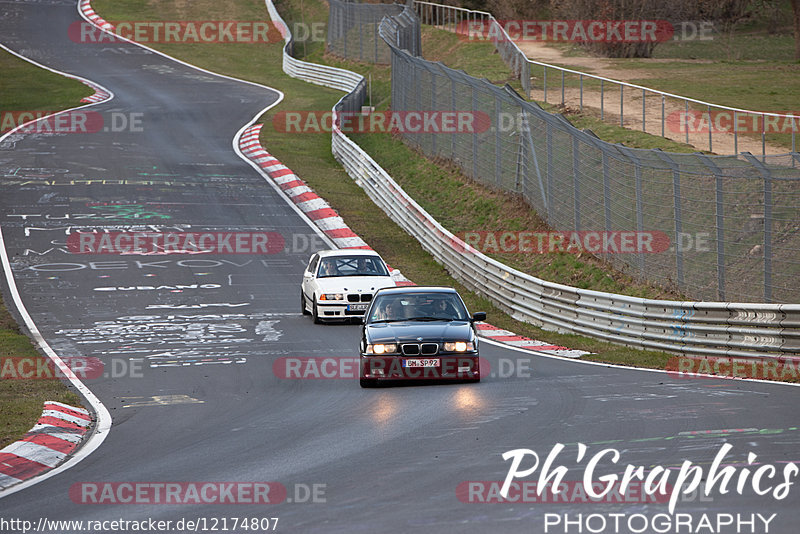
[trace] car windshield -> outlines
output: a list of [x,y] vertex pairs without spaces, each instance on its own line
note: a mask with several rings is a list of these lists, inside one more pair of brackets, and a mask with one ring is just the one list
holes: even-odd
[[371,323],[382,322],[415,321],[443,321],[464,320],[468,319],[467,311],[460,299],[457,295],[450,293],[410,293],[406,294],[390,294],[377,296],[367,321]]
[[389,276],[388,270],[382,260],[377,256],[355,256],[333,256],[322,258],[319,266],[317,275],[319,278],[328,277],[360,276]]

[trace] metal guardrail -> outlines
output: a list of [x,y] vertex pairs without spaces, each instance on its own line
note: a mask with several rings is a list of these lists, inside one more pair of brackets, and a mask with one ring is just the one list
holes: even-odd
[[[471,289],[485,296],[513,317],[548,329],[581,334],[631,346],[690,355],[737,357],[783,357],[800,353],[800,304],[760,304],[717,302],[687,302],[645,299],[575,288],[542,280],[504,265],[471,248],[439,224],[420,206],[363,150],[334,125],[331,150],[350,175],[367,193],[373,201],[450,271],[453,276]],[[356,93],[360,83],[353,83],[353,73],[345,74],[336,69],[307,63],[296,69],[298,60],[287,58],[292,36],[287,32],[284,53],[284,70],[290,75],[316,83],[323,72],[340,78],[328,82],[342,86],[351,85]],[[274,21],[282,21],[270,0],[265,0]]]
[[[733,134],[734,140],[734,154],[739,154],[740,125],[755,124],[761,136],[761,156],[766,155],[766,139],[768,126],[786,130],[788,124],[791,136],[791,152],[797,152],[796,134],[800,131],[800,116],[788,114],[755,111],[719,105],[650,88],[529,59],[518,47],[503,27],[490,13],[428,2],[415,0],[414,5],[422,23],[456,33],[468,31],[470,22],[493,25],[485,33],[491,36],[503,35],[492,40],[505,61],[520,80],[526,96],[530,98],[534,88],[531,82],[531,64],[542,68],[541,85],[542,100],[548,103],[548,69],[560,73],[560,103],[565,104],[566,75],[577,77],[579,85],[579,106],[583,111],[584,101],[584,79],[594,80],[600,83],[600,101],[601,119],[605,120],[607,84],[616,87],[620,97],[617,110],[620,126],[624,126],[625,115],[624,94],[626,88],[641,95],[641,117],[642,131],[647,131],[648,94],[651,102],[655,97],[655,113],[660,112],[661,127],[660,136],[665,137],[667,124],[673,130],[677,127],[678,131],[672,133],[685,134],[685,143],[690,144],[690,123],[698,122],[698,118],[692,111],[700,111],[699,119],[707,124],[708,151],[713,152],[713,133]],[[670,120],[666,112],[668,99],[680,102],[681,112]],[[732,125],[732,129],[717,127],[722,122]],[[524,70],[519,63],[524,63]]]

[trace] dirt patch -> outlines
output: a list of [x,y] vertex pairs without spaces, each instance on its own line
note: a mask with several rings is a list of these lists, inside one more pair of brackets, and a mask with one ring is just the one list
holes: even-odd
[[[708,131],[691,132],[687,133],[680,123],[680,118],[686,111],[685,102],[632,88],[624,88],[621,96],[619,86],[607,84],[603,92],[585,87],[583,91],[582,106],[602,113],[604,120],[619,124],[621,114],[623,127],[662,136],[675,141],[692,145],[699,150],[712,152],[716,154],[733,154],[745,152],[760,155],[763,151],[767,154],[786,154],[790,149],[768,143],[763,147],[760,138],[724,132],[714,132],[709,139]],[[545,63],[550,63],[620,81],[651,78],[656,76],[648,71],[619,69],[610,59],[591,57],[571,57],[564,55],[562,51],[541,42],[527,41],[517,43],[521,50],[531,59]],[[547,98],[545,99],[542,69],[533,66],[531,70],[531,98],[553,104],[561,104],[573,108],[581,108],[581,92],[579,88],[565,87],[562,94],[560,75],[555,71],[549,70]],[[651,60],[661,63],[672,60]]]

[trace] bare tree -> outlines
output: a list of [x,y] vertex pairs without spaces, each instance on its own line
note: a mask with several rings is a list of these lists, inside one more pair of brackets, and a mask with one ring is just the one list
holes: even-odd
[[[713,3],[721,0],[673,0],[667,3],[660,0],[551,0],[551,7],[553,14],[564,19],[575,19],[609,21],[658,21],[673,22],[698,19],[698,6],[705,1]],[[630,41],[609,39],[605,41],[588,41],[581,44],[595,53],[611,57],[650,57],[659,40],[645,39]],[[659,34],[663,39],[669,35]]]

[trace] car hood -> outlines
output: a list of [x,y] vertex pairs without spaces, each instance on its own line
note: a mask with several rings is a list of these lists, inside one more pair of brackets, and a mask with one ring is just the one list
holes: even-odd
[[444,322],[436,321],[434,322],[409,322],[381,323],[365,326],[367,343],[417,342],[420,336],[427,342],[439,342],[472,339],[471,324],[466,321],[460,321]]
[[372,292],[384,287],[394,287],[395,283],[390,277],[378,276],[347,276],[345,277],[325,277],[317,279],[317,283],[322,290],[327,291],[340,291],[347,292],[368,291]]

